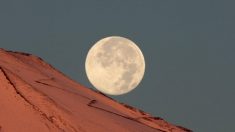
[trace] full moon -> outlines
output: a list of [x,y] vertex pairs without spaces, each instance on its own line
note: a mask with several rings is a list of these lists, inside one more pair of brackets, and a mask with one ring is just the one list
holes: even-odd
[[144,57],[141,51],[137,45],[132,41],[126,38],[117,36],[110,36],[112,37],[107,37],[100,40],[96,43],[94,45],[89,51],[86,58],[85,67],[87,76],[92,85],[97,89],[103,93],[111,95],[121,95],[127,93],[131,91],[137,87],[141,81],[144,75],[145,69],[145,62]]

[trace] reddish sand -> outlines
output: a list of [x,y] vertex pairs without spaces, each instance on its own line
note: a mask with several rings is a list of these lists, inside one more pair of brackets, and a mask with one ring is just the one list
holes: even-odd
[[101,94],[83,86],[64,75],[38,57],[25,53],[6,51],[0,48],[0,132],[79,132],[187,132],[191,131],[185,128],[173,125],[160,118],[154,117],[142,111],[124,104],[119,103]]

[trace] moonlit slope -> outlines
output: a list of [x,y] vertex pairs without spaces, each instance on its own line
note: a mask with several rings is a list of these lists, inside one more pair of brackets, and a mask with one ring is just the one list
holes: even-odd
[[160,118],[153,117],[139,110],[123,104],[121,104],[103,95],[81,85],[73,81],[37,57],[32,55],[23,53],[6,51],[0,48],[0,132],[79,132],[163,132],[185,132],[190,130],[172,125]]

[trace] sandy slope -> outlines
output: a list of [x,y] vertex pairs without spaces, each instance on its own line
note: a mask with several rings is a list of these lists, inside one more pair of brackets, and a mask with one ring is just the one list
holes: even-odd
[[170,132],[182,132],[190,130],[170,124],[160,118],[152,117],[144,112],[129,106],[117,102],[103,95],[81,85],[73,81],[58,71],[38,57],[28,54],[23,53],[6,51],[0,48],[0,132],[57,132],[61,131],[66,132],[163,132],[161,131]]

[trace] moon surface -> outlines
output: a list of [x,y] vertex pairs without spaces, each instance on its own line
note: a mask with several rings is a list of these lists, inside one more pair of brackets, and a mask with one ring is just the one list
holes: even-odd
[[134,89],[138,86],[142,79],[144,75],[145,69],[145,62],[144,57],[141,51],[137,45],[132,41],[126,38],[117,36],[110,36],[112,37],[107,37],[100,40],[96,43],[94,45],[88,52],[85,64],[86,73],[89,80],[94,87],[103,93],[111,95],[119,95],[127,93]]

